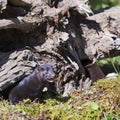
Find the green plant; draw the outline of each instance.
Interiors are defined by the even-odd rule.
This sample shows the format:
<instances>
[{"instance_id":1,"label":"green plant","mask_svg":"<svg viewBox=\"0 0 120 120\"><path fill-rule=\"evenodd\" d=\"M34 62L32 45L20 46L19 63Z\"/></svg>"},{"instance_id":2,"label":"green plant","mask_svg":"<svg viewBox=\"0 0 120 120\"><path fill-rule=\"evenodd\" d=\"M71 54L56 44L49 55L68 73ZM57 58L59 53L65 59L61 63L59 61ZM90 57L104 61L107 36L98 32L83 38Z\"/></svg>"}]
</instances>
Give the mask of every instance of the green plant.
<instances>
[{"instance_id":1,"label":"green plant","mask_svg":"<svg viewBox=\"0 0 120 120\"><path fill-rule=\"evenodd\" d=\"M103 59L99 61L98 60L98 64L102 69L103 67L103 71L106 72L107 70L107 73L112 72L117 72L115 73L120 74L120 56L118 56L116 57ZM108 72L108 70L109 70L109 71ZM110 72L110 70L111 70L111 71Z\"/></svg>"},{"instance_id":2,"label":"green plant","mask_svg":"<svg viewBox=\"0 0 120 120\"><path fill-rule=\"evenodd\" d=\"M98 10L102 8L113 6L120 5L120 0L90 0L91 8L94 10Z\"/></svg>"}]
</instances>

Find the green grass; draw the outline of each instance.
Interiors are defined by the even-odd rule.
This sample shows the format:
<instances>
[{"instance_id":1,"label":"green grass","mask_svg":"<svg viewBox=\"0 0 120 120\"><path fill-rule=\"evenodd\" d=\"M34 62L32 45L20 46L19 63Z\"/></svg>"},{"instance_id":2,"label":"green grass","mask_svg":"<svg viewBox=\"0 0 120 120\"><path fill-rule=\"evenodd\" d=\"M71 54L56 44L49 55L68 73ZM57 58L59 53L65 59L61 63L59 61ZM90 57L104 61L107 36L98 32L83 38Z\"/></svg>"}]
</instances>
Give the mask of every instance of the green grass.
<instances>
[{"instance_id":1,"label":"green grass","mask_svg":"<svg viewBox=\"0 0 120 120\"><path fill-rule=\"evenodd\" d=\"M16 105L10 105L8 101L2 100L0 102L0 120L39 120L37 119L42 120L120 120L120 79L111 80L105 79L101 80L100 80L96 83L91 88L87 93L83 91L76 90L71 93L71 97L67 100L64 99L59 97L56 99L49 99L44 102L46 103L40 104L39 104L35 102L36 101L32 102L29 100L25 100Z\"/></svg>"}]
</instances>

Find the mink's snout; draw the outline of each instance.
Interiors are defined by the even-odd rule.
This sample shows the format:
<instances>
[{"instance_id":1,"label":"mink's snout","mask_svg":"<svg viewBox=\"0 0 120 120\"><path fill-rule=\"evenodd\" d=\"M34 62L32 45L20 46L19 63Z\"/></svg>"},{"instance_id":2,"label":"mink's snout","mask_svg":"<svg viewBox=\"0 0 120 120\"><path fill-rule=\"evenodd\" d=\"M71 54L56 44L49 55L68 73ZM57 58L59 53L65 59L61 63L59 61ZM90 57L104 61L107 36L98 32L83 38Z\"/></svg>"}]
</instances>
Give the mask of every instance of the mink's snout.
<instances>
[{"instance_id":1,"label":"mink's snout","mask_svg":"<svg viewBox=\"0 0 120 120\"><path fill-rule=\"evenodd\" d=\"M53 71L51 71L48 73L49 77L47 78L51 79L55 77L55 72Z\"/></svg>"}]
</instances>

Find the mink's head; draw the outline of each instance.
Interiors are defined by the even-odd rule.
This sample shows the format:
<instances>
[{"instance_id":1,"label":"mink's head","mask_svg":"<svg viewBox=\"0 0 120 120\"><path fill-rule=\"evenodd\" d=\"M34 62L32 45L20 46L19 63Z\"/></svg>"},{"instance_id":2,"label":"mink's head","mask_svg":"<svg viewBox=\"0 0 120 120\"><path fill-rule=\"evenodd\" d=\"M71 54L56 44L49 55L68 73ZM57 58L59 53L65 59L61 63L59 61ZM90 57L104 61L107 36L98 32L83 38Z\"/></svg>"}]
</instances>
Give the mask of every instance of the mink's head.
<instances>
[{"instance_id":1,"label":"mink's head","mask_svg":"<svg viewBox=\"0 0 120 120\"><path fill-rule=\"evenodd\" d=\"M55 77L55 75L53 67L49 64L43 64L45 65L41 65L36 68L36 70L35 70L38 78L41 79L49 81L53 78Z\"/></svg>"}]
</instances>

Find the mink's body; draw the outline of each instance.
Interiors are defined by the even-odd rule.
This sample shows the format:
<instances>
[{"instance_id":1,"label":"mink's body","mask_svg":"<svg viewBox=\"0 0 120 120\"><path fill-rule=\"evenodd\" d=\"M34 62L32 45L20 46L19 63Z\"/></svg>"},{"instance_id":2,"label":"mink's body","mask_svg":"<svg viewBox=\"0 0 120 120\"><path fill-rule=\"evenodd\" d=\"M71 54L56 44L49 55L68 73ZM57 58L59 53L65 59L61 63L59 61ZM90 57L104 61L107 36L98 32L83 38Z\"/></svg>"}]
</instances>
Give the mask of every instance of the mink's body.
<instances>
[{"instance_id":1,"label":"mink's body","mask_svg":"<svg viewBox=\"0 0 120 120\"><path fill-rule=\"evenodd\" d=\"M12 89L9 95L9 100L12 104L19 103L17 102L24 100L22 99L30 98L32 100L36 99L34 98L39 98L42 93L43 88L45 87L49 80L50 79L54 78L55 74L52 66L48 64L44 64L44 65L39 66L35 69L33 73L32 73L28 76L23 79L17 86Z\"/></svg>"}]
</instances>

